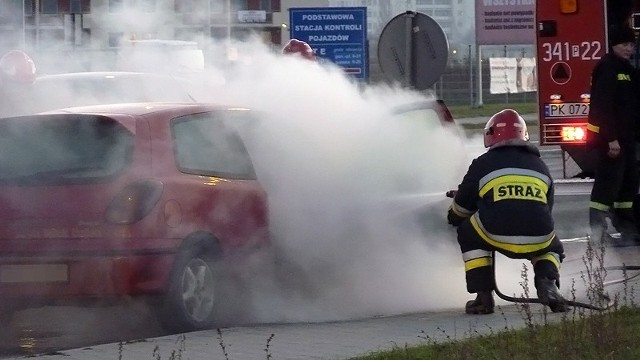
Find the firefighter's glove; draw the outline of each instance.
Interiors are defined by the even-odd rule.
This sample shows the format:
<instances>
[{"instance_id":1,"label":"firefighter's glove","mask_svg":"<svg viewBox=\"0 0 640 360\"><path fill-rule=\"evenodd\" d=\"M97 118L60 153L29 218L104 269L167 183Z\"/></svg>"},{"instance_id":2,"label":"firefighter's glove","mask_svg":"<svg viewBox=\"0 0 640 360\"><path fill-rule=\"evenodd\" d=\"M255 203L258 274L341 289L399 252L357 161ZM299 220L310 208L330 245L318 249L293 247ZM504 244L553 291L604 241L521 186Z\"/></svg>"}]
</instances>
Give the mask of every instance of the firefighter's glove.
<instances>
[{"instance_id":1,"label":"firefighter's glove","mask_svg":"<svg viewBox=\"0 0 640 360\"><path fill-rule=\"evenodd\" d=\"M450 209L449 211L448 209L447 218L448 224L455 226L457 226L465 219L457 215Z\"/></svg>"}]
</instances>

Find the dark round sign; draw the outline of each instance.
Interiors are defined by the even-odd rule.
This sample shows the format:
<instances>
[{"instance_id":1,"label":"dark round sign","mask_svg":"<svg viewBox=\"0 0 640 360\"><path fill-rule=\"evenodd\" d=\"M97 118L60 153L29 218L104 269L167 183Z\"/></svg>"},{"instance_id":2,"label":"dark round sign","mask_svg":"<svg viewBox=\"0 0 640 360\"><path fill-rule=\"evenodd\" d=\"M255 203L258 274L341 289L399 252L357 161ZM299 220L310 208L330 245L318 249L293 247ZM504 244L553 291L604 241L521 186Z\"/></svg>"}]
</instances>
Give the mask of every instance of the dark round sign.
<instances>
[{"instance_id":1,"label":"dark round sign","mask_svg":"<svg viewBox=\"0 0 640 360\"><path fill-rule=\"evenodd\" d=\"M378 59L382 72L390 78L420 90L428 88L436 82L444 71L448 60L449 50L448 42L445 33L435 20L425 14L414 12L406 12L395 17L385 25L378 43Z\"/></svg>"}]
</instances>

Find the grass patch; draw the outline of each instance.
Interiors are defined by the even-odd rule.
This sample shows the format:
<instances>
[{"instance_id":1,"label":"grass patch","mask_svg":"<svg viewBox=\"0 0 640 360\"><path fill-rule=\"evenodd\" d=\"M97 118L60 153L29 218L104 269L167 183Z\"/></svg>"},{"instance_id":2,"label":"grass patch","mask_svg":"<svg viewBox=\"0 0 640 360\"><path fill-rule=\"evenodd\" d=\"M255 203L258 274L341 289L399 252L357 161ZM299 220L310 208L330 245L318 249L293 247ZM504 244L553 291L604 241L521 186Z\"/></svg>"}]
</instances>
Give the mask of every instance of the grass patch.
<instances>
[{"instance_id":1,"label":"grass patch","mask_svg":"<svg viewBox=\"0 0 640 360\"><path fill-rule=\"evenodd\" d=\"M472 107L468 105L448 105L450 111L454 119L472 117L487 117L487 118L503 109L509 108L513 109L522 114L536 113L538 110L536 102L528 102L526 103L509 103L485 104L481 107Z\"/></svg>"},{"instance_id":2,"label":"grass patch","mask_svg":"<svg viewBox=\"0 0 640 360\"><path fill-rule=\"evenodd\" d=\"M428 339L425 346L398 348L384 352L374 353L361 357L356 357L351 360L397 360L444 359L448 360L467 359L481 360L486 359L546 359L550 360L615 359L635 359L640 352L640 343L637 339L640 328L640 310L636 307L624 307L616 311L599 313L572 319L566 319L558 323L534 326L521 329L494 333L489 335L476 335L466 340L438 344Z\"/></svg>"},{"instance_id":3,"label":"grass patch","mask_svg":"<svg viewBox=\"0 0 640 360\"><path fill-rule=\"evenodd\" d=\"M637 339L640 328L640 307L635 303L634 286L625 282L622 292L614 295L613 306L602 311L574 307L556 320L548 320L545 307L542 323L533 322L533 315L529 303L521 303L517 306L525 321L525 327L517 329L506 326L500 330L482 334L471 329L469 337L464 339L449 339L443 342L427 336L419 336L426 341L423 345L415 346L395 347L388 351L373 352L350 360L456 360L471 359L476 360L497 359L532 360L536 359L557 360L609 359L637 359L640 352L640 343ZM608 295L605 289L605 280L607 270L604 264L605 246L601 244L597 249L588 244L582 259L586 269L581 274L581 279L587 287L587 295L591 303L601 306ZM528 297L528 288L529 276L524 265L521 274L524 296ZM575 297L575 279L571 286L571 293ZM630 279L625 271L623 275L624 279Z\"/></svg>"}]
</instances>

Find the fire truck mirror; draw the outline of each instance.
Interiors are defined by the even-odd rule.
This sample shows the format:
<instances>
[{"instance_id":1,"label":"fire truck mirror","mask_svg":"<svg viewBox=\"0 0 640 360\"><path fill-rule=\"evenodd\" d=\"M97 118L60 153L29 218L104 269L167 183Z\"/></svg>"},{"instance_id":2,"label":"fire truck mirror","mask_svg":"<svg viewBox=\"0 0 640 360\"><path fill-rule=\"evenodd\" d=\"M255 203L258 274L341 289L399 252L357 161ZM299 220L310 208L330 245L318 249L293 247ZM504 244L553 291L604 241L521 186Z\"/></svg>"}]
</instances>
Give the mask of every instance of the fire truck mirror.
<instances>
[{"instance_id":1,"label":"fire truck mirror","mask_svg":"<svg viewBox=\"0 0 640 360\"><path fill-rule=\"evenodd\" d=\"M554 20L543 20L538 23L538 27L539 37L549 37L556 36L557 34L557 22Z\"/></svg>"}]
</instances>

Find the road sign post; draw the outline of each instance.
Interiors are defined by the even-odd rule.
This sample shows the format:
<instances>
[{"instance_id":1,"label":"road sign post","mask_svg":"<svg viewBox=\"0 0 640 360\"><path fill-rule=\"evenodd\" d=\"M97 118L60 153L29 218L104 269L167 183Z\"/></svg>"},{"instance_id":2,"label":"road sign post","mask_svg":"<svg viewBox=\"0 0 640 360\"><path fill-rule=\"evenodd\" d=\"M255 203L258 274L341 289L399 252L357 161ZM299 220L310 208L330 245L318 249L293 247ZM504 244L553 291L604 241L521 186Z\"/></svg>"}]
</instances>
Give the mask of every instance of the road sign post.
<instances>
[{"instance_id":1,"label":"road sign post","mask_svg":"<svg viewBox=\"0 0 640 360\"><path fill-rule=\"evenodd\" d=\"M435 20L425 14L408 11L393 18L384 28L381 34L378 45L378 57L382 71L390 78L401 83L406 86L422 90L429 88L439 79L447 64L449 49L445 33Z\"/></svg>"}]
</instances>

